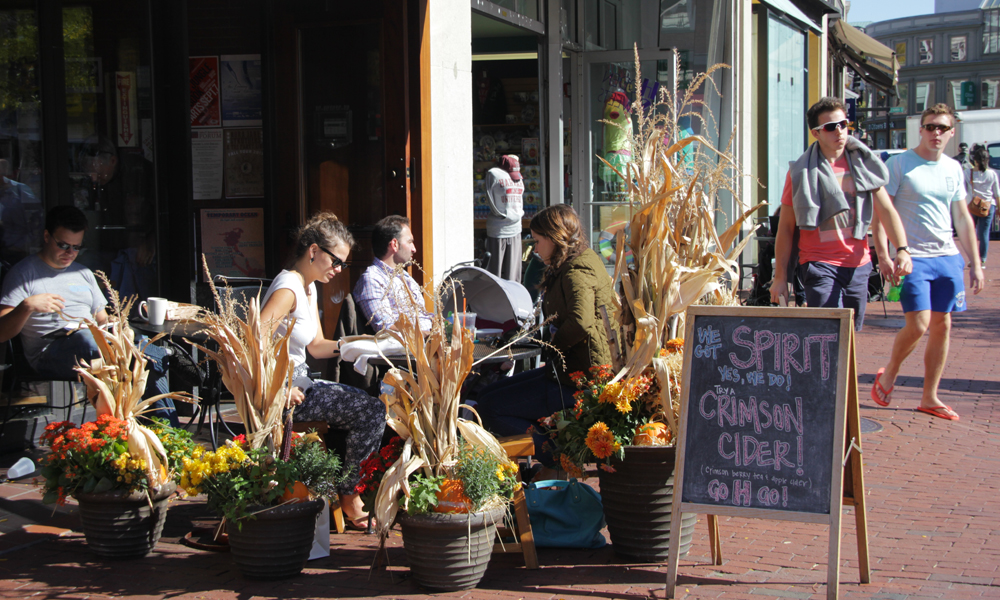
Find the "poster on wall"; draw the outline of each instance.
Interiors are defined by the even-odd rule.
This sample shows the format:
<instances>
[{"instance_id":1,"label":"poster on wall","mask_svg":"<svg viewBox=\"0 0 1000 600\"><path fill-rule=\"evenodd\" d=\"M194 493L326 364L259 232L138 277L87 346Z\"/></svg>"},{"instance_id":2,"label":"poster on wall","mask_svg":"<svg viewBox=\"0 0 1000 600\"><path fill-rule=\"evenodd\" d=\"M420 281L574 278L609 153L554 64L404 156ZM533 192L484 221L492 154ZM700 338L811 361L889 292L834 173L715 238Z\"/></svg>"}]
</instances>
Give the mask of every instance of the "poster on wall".
<instances>
[{"instance_id":1,"label":"poster on wall","mask_svg":"<svg viewBox=\"0 0 1000 600\"><path fill-rule=\"evenodd\" d=\"M221 199L223 191L224 142L222 129L192 130L191 137L193 200L206 200Z\"/></svg>"},{"instance_id":2,"label":"poster on wall","mask_svg":"<svg viewBox=\"0 0 1000 600\"><path fill-rule=\"evenodd\" d=\"M258 127L262 125L262 85L261 56L257 55L224 55L220 57L221 103L223 126L228 127Z\"/></svg>"},{"instance_id":3,"label":"poster on wall","mask_svg":"<svg viewBox=\"0 0 1000 600\"><path fill-rule=\"evenodd\" d=\"M115 73L115 90L117 121L117 132L116 139L118 147L137 147L139 143L138 114L136 96L136 77L134 72L119 71Z\"/></svg>"},{"instance_id":4,"label":"poster on wall","mask_svg":"<svg viewBox=\"0 0 1000 600\"><path fill-rule=\"evenodd\" d=\"M240 208L236 209L201 209L201 248L212 274L230 277L264 277L264 227L263 208Z\"/></svg>"},{"instance_id":5,"label":"poster on wall","mask_svg":"<svg viewBox=\"0 0 1000 600\"><path fill-rule=\"evenodd\" d=\"M219 59L215 56L197 56L189 57L190 127L218 127L222 124L220 109Z\"/></svg>"},{"instance_id":6,"label":"poster on wall","mask_svg":"<svg viewBox=\"0 0 1000 600\"><path fill-rule=\"evenodd\" d=\"M264 195L263 164L263 132L259 127L250 129L224 129L225 153L225 189L227 198L260 197Z\"/></svg>"}]
</instances>

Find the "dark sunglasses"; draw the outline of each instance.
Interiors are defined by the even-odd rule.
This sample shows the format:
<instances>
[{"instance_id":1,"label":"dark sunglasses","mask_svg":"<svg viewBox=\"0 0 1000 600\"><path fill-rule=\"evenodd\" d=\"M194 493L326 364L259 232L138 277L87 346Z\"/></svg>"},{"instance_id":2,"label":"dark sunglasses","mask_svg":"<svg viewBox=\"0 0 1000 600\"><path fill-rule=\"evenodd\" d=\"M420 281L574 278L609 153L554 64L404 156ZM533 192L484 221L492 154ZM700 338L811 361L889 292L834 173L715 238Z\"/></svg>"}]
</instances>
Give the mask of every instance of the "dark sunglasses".
<instances>
[{"instance_id":1,"label":"dark sunglasses","mask_svg":"<svg viewBox=\"0 0 1000 600\"><path fill-rule=\"evenodd\" d=\"M71 250L74 252L78 252L83 249L84 245L74 245L56 240L55 239L55 244L59 249L63 251L67 251Z\"/></svg>"},{"instance_id":2,"label":"dark sunglasses","mask_svg":"<svg viewBox=\"0 0 1000 600\"><path fill-rule=\"evenodd\" d=\"M827 132L832 132L843 129L846 130L848 127L849 122L846 118L844 120L826 123L813 128L811 129L814 131L821 129Z\"/></svg>"},{"instance_id":3,"label":"dark sunglasses","mask_svg":"<svg viewBox=\"0 0 1000 600\"><path fill-rule=\"evenodd\" d=\"M342 268L346 268L350 266L350 263L342 260L333 253L326 249L321 246L318 246L321 250L330 256L332 260L332 266L335 268L339 267Z\"/></svg>"},{"instance_id":4,"label":"dark sunglasses","mask_svg":"<svg viewBox=\"0 0 1000 600\"><path fill-rule=\"evenodd\" d=\"M941 124L928 123L923 125L922 124L922 128L928 132L935 132L944 133L950 131L954 127Z\"/></svg>"}]
</instances>

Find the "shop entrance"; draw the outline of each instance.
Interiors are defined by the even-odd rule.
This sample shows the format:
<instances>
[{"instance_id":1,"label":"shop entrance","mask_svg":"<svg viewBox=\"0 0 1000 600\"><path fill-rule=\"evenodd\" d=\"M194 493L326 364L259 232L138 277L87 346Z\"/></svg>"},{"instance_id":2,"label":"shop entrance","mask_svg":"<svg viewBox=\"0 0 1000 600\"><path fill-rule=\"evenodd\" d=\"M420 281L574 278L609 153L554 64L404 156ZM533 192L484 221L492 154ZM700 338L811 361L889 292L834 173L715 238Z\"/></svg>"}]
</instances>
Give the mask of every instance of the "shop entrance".
<instances>
[{"instance_id":1,"label":"shop entrance","mask_svg":"<svg viewBox=\"0 0 1000 600\"><path fill-rule=\"evenodd\" d=\"M386 215L399 214L415 218L411 189L411 121L410 115L409 58L406 0L384 0L367 4L356 15L339 4L336 12L285 8L278 20L275 43L275 143L278 154L275 161L276 211L289 231L318 211L333 211L353 232L357 241L346 276L337 277L321 293L324 330L332 336L339 312L339 299L348 292L371 261L370 234L373 224Z\"/></svg>"}]
</instances>

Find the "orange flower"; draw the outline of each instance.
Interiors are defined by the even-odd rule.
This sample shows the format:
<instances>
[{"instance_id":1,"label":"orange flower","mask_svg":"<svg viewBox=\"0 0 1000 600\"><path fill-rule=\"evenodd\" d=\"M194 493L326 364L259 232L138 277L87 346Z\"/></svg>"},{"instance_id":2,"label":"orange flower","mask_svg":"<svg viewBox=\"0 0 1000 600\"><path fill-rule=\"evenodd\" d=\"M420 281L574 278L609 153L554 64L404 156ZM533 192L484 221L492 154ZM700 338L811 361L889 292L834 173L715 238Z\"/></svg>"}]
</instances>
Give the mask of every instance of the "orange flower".
<instances>
[{"instance_id":1,"label":"orange flower","mask_svg":"<svg viewBox=\"0 0 1000 600\"><path fill-rule=\"evenodd\" d=\"M616 442L614 436L603 422L598 422L588 430L586 441L586 445L598 459L603 459L609 457L620 449L620 444Z\"/></svg>"},{"instance_id":2,"label":"orange flower","mask_svg":"<svg viewBox=\"0 0 1000 600\"><path fill-rule=\"evenodd\" d=\"M565 470L569 476L579 479L583 479L585 475L582 469L577 465L571 461L567 455L561 453L560 458L560 464L563 470Z\"/></svg>"}]
</instances>

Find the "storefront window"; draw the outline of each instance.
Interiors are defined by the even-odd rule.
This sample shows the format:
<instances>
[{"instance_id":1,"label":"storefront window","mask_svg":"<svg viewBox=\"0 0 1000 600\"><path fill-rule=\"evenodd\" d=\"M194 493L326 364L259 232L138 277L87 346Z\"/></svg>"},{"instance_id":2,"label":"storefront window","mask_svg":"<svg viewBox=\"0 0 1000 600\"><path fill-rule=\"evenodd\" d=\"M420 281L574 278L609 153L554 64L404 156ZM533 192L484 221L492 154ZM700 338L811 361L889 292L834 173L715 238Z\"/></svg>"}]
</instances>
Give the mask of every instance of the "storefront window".
<instances>
[{"instance_id":1,"label":"storefront window","mask_svg":"<svg viewBox=\"0 0 1000 600\"><path fill-rule=\"evenodd\" d=\"M781 203L781 196L790 160L794 161L806 147L805 82L805 34L772 15L768 19L768 73L767 82L768 104L768 184L767 194L770 215L776 212ZM880 106L885 101L880 98Z\"/></svg>"},{"instance_id":2,"label":"storefront window","mask_svg":"<svg viewBox=\"0 0 1000 600\"><path fill-rule=\"evenodd\" d=\"M925 38L918 41L918 64L933 64L934 42L933 38Z\"/></svg>"},{"instance_id":3,"label":"storefront window","mask_svg":"<svg viewBox=\"0 0 1000 600\"><path fill-rule=\"evenodd\" d=\"M641 0L586 0L584 4L585 10L585 50L602 50L631 49L633 45L640 42L641 24Z\"/></svg>"},{"instance_id":4,"label":"storefront window","mask_svg":"<svg viewBox=\"0 0 1000 600\"><path fill-rule=\"evenodd\" d=\"M1000 107L1000 103L998 103L998 89L1000 89L1000 79L993 78L989 79L983 79L981 82L981 108L996 108Z\"/></svg>"},{"instance_id":5,"label":"storefront window","mask_svg":"<svg viewBox=\"0 0 1000 600\"><path fill-rule=\"evenodd\" d=\"M970 106L963 103L962 85L966 80L951 80L947 82L949 93L946 100L947 104L956 110L966 110L972 107Z\"/></svg>"},{"instance_id":6,"label":"storefront window","mask_svg":"<svg viewBox=\"0 0 1000 600\"><path fill-rule=\"evenodd\" d=\"M87 215L89 226L78 262L96 271L103 271L123 296L138 295L141 299L155 294L158 288L156 246L152 93L145 4L130 2L104 2L92 6L67 7L63 11L63 38L66 79L66 102L69 185L73 203ZM113 22L116 27L94 27Z\"/></svg>"},{"instance_id":7,"label":"storefront window","mask_svg":"<svg viewBox=\"0 0 1000 600\"><path fill-rule=\"evenodd\" d=\"M906 66L906 58L907 42L905 41L895 42L895 54L900 67Z\"/></svg>"},{"instance_id":8,"label":"storefront window","mask_svg":"<svg viewBox=\"0 0 1000 600\"><path fill-rule=\"evenodd\" d=\"M904 113L908 112L908 101L909 83L899 83L896 89L897 93L894 104L897 107L902 107Z\"/></svg>"},{"instance_id":9,"label":"storefront window","mask_svg":"<svg viewBox=\"0 0 1000 600\"><path fill-rule=\"evenodd\" d=\"M906 149L906 133L905 129L900 129L891 131L892 141L892 149Z\"/></svg>"},{"instance_id":10,"label":"storefront window","mask_svg":"<svg viewBox=\"0 0 1000 600\"><path fill-rule=\"evenodd\" d=\"M983 10L984 25L982 37L982 54L992 54L1000 52L1000 9Z\"/></svg>"},{"instance_id":11,"label":"storefront window","mask_svg":"<svg viewBox=\"0 0 1000 600\"><path fill-rule=\"evenodd\" d=\"M598 155L622 172L631 158L627 129L634 131L638 124L630 117L629 106L638 96L647 110L656 104L661 89L669 86L670 60L641 60L642 81L635 82L635 63L595 63L590 65L590 109L589 120L594 124L591 130L591 147L592 201L588 202L592 245L608 260L612 255L609 241L602 246L602 233L611 225L628 219L630 213L624 181L596 155ZM687 117L680 124L682 137L702 133L700 120ZM694 148L690 146L686 156L690 156Z\"/></svg>"},{"instance_id":12,"label":"storefront window","mask_svg":"<svg viewBox=\"0 0 1000 600\"><path fill-rule=\"evenodd\" d=\"M951 47L951 62L963 62L967 60L967 36L964 35L952 37L950 41Z\"/></svg>"},{"instance_id":13,"label":"storefront window","mask_svg":"<svg viewBox=\"0 0 1000 600\"><path fill-rule=\"evenodd\" d=\"M914 111L917 113L921 113L929 106L935 104L934 93L934 82L916 82L915 101Z\"/></svg>"},{"instance_id":14,"label":"storefront window","mask_svg":"<svg viewBox=\"0 0 1000 600\"><path fill-rule=\"evenodd\" d=\"M41 103L38 76L38 26L35 13L31 10L2 10L0 14L0 79L0 259L11 265L28 255L39 250L44 222L42 171Z\"/></svg>"},{"instance_id":15,"label":"storefront window","mask_svg":"<svg viewBox=\"0 0 1000 600\"><path fill-rule=\"evenodd\" d=\"M565 43L578 43L577 22L577 8L578 4L576 0L560 0L560 25L562 41Z\"/></svg>"}]
</instances>

